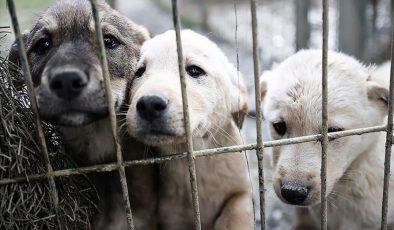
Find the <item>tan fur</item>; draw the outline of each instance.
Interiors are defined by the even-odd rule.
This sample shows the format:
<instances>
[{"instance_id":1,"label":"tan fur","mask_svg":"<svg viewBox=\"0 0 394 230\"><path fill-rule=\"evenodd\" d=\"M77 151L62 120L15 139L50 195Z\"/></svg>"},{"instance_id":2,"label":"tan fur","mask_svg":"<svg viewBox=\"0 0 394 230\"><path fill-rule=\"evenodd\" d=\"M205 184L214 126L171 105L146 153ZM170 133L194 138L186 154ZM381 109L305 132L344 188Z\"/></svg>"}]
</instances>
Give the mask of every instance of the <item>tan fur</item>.
<instances>
[{"instance_id":1,"label":"tan fur","mask_svg":"<svg viewBox=\"0 0 394 230\"><path fill-rule=\"evenodd\" d=\"M219 49L208 39L191 31L182 31L182 38L185 63L185 67L196 65L205 71L205 75L195 79L187 75L191 130L193 137L193 146L195 150L242 144L242 136L231 114L246 110L246 92L242 78ZM176 54L175 37L174 31L169 31L152 39L144 44L141 50L141 59L138 66L146 66L146 72L134 81L130 91L130 107L127 114L128 133L148 145L155 146L161 155L165 155L186 151L185 134L183 119L181 95ZM197 158L196 163L197 178L202 228L207 229L227 230L232 229L253 229L253 212L251 191L249 182L245 157L243 153L228 153L223 155ZM158 202L158 215L159 225L161 229L181 230L193 228L194 221L187 159L183 159L164 163L160 168ZM163 115L150 123L144 120L138 113L136 107L137 102L144 96L158 96L169 103L167 112ZM160 134L160 131L169 135Z\"/></svg>"},{"instance_id":2,"label":"tan fur","mask_svg":"<svg viewBox=\"0 0 394 230\"><path fill-rule=\"evenodd\" d=\"M359 136L346 137L330 141L328 146L327 179L328 205L328 223L329 229L379 229L381 217L381 204L383 189L383 175L385 135L381 133L373 133ZM279 135L270 123L271 136L275 139L279 139L319 133L321 124L321 51L316 49L311 51L302 51L287 59L274 70L266 73L262 76L260 85L263 93L263 110L268 123L283 121L287 123L287 130L284 136ZM341 128L345 130L384 124L387 112L387 104L388 90L376 83L371 81L370 70L352 58L340 53L328 52L328 123L329 127ZM273 148L275 171L273 184L275 191L280 198L286 202L281 193L281 184L285 181L301 181L309 186L309 191L307 199L299 205L308 207L309 213L301 212L297 229L317 228L319 223L320 209L320 180L321 148L319 142L311 142L278 147ZM390 224L394 224L394 199L390 198L388 215ZM394 191L393 179L391 179L389 191Z\"/></svg>"}]
</instances>

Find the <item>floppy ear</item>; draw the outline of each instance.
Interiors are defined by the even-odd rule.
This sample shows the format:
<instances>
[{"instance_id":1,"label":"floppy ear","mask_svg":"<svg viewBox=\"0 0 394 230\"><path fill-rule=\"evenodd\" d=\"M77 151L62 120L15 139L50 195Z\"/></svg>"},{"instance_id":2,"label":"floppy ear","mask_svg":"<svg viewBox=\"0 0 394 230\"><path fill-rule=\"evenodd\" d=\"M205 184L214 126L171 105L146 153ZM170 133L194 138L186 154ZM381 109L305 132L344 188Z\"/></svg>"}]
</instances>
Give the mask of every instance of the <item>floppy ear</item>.
<instances>
[{"instance_id":1,"label":"floppy ear","mask_svg":"<svg viewBox=\"0 0 394 230\"><path fill-rule=\"evenodd\" d=\"M243 75L232 66L229 69L230 73L231 85L231 92L230 90L231 98L231 114L237 126L241 129L246 116L248 111L248 95L247 88L244 82Z\"/></svg>"},{"instance_id":2,"label":"floppy ear","mask_svg":"<svg viewBox=\"0 0 394 230\"><path fill-rule=\"evenodd\" d=\"M16 40L15 40L11 46L10 51L8 57L8 70L11 75L13 80L12 81L14 86L17 90L21 90L25 84L23 78L20 78L21 70L20 72L21 65L19 51L19 46ZM29 31L25 31L23 35L24 44L26 44L29 33Z\"/></svg>"},{"instance_id":3,"label":"floppy ear","mask_svg":"<svg viewBox=\"0 0 394 230\"><path fill-rule=\"evenodd\" d=\"M20 67L20 61L19 50L19 46L16 40L15 40L11 46L8 58L8 61L14 65L15 68L15 66ZM24 43L26 44L29 33L29 31L25 31L22 36L23 38ZM10 69L13 66L9 66ZM13 69L15 69L14 67Z\"/></svg>"},{"instance_id":4,"label":"floppy ear","mask_svg":"<svg viewBox=\"0 0 394 230\"><path fill-rule=\"evenodd\" d=\"M367 81L367 94L369 99L375 101L383 111L386 113L388 112L388 105L389 91L387 88L383 87L376 83L372 81Z\"/></svg>"}]
</instances>

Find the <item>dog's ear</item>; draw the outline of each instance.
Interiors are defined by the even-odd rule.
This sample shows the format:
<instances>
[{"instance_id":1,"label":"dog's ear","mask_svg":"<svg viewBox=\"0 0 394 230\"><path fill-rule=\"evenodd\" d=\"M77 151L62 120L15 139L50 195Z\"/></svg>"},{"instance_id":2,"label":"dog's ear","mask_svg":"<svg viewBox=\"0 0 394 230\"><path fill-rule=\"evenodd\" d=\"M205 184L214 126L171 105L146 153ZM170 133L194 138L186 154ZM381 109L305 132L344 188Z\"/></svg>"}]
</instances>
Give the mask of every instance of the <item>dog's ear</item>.
<instances>
[{"instance_id":1,"label":"dog's ear","mask_svg":"<svg viewBox=\"0 0 394 230\"><path fill-rule=\"evenodd\" d=\"M20 67L20 61L19 50L19 46L17 42L17 40L15 40L11 46L10 51L8 57L8 61L14 65L15 66ZM25 31L22 36L24 43L26 44L29 33L29 31ZM11 66L10 67L11 69Z\"/></svg>"},{"instance_id":2,"label":"dog's ear","mask_svg":"<svg viewBox=\"0 0 394 230\"><path fill-rule=\"evenodd\" d=\"M270 71L264 71L262 75L260 77L259 88L260 86L260 95L261 101L265 101L264 100L267 90L267 82L268 78L272 75L272 72Z\"/></svg>"},{"instance_id":3,"label":"dog's ear","mask_svg":"<svg viewBox=\"0 0 394 230\"><path fill-rule=\"evenodd\" d=\"M367 94L369 99L375 101L384 112L388 112L388 107L389 91L387 88L383 87L376 83L372 81L367 81Z\"/></svg>"},{"instance_id":4,"label":"dog's ear","mask_svg":"<svg viewBox=\"0 0 394 230\"><path fill-rule=\"evenodd\" d=\"M21 71L20 73L21 64L19 52L20 50L19 46L16 40L15 40L11 46L10 51L8 57L8 70L12 77L12 82L14 86L17 90L21 90L25 84L23 78L20 78ZM22 36L24 43L25 44L26 44L29 33L29 31L25 31Z\"/></svg>"},{"instance_id":5,"label":"dog's ear","mask_svg":"<svg viewBox=\"0 0 394 230\"><path fill-rule=\"evenodd\" d=\"M241 129L243 125L243 123L248 112L248 95L247 88L244 82L242 74L238 71L232 66L228 70L230 71L231 85L232 88L230 92L231 96L231 114L237 126Z\"/></svg>"},{"instance_id":6,"label":"dog's ear","mask_svg":"<svg viewBox=\"0 0 394 230\"><path fill-rule=\"evenodd\" d=\"M151 38L151 34L148 29L143 26L135 24L136 27L135 28L137 36L138 41L141 46L146 40L147 40Z\"/></svg>"}]
</instances>

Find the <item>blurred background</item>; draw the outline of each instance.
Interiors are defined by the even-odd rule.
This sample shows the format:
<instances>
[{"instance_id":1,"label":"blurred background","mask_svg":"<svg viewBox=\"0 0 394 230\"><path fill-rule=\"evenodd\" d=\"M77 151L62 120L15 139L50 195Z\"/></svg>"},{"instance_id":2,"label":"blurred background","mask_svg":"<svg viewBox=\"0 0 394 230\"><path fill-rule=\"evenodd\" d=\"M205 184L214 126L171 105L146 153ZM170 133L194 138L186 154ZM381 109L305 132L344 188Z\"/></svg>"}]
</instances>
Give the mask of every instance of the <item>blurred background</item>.
<instances>
[{"instance_id":1,"label":"blurred background","mask_svg":"<svg viewBox=\"0 0 394 230\"><path fill-rule=\"evenodd\" d=\"M248 118L243 129L246 144L256 142L254 111L254 90L250 9L249 0L182 0L180 1L181 16L183 28L191 28L207 36L218 44L218 45L243 74L247 83L250 94L249 99L251 114ZM389 0L329 0L329 48L352 55L366 64L379 64L389 59L390 49L393 1ZM311 48L321 48L322 39L321 6L320 1L304 0L258 0L258 22L261 64L262 71L269 69L276 62L280 62L300 49ZM171 6L171 0L113 0L109 3L122 13L134 21L147 27L153 35L172 29ZM268 229L289 229L294 220L294 209L278 200L273 190L271 182L272 171L270 149L266 149L265 154L266 202L267 223ZM17 12L20 23L23 30L30 28L43 10L55 0L16 0ZM5 0L0 0L0 56L7 56L9 48L14 39ZM259 207L257 165L254 152L248 153L252 185L255 193L256 218L260 224L258 211ZM265 141L270 138L265 135Z\"/></svg>"}]
</instances>

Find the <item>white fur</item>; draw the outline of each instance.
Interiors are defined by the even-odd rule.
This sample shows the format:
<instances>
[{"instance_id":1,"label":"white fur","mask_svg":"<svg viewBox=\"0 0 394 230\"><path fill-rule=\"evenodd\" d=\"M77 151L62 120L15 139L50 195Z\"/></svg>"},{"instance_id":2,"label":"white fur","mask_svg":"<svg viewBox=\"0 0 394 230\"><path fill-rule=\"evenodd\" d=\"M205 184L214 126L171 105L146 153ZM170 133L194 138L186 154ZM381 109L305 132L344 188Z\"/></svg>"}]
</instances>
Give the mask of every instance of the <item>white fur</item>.
<instances>
[{"instance_id":1,"label":"white fur","mask_svg":"<svg viewBox=\"0 0 394 230\"><path fill-rule=\"evenodd\" d=\"M191 31L187 30L181 32L185 66L196 65L202 68L206 74L196 79L186 74L191 129L195 150L242 144L242 139L240 133L231 114L246 109L246 97L242 78L215 44L203 36ZM127 116L128 131L131 135L149 145L158 147L160 153L164 155L187 151L186 144L182 108L181 89L180 84L174 31L169 31L146 42L141 49L141 59L138 66L146 65L146 71L142 76L134 80L131 90L131 101ZM199 201L201 214L202 228L209 229L224 230L253 229L253 213L251 191L248 180L247 167L245 156L241 153L230 153L225 155L197 158L196 163L197 179L199 190ZM159 221L162 229L182 230L193 228L193 211L189 178L188 162L184 159L165 163L160 169L159 214ZM167 114L160 118L160 122L147 123L137 113L136 104L141 96L160 96L168 102ZM161 132L165 131L173 135L161 135L154 131L150 132L153 126Z\"/></svg>"},{"instance_id":2,"label":"white fur","mask_svg":"<svg viewBox=\"0 0 394 230\"><path fill-rule=\"evenodd\" d=\"M327 177L328 207L328 224L330 229L376 229L380 227L383 186L383 176L385 136L382 132L357 136L346 137L330 141L328 147ZM260 85L262 90L264 116L269 125L273 139L280 139L320 133L321 127L321 79L322 67L320 50L308 50L299 52L286 60L273 70L263 74ZM328 127L340 127L345 130L380 125L384 123L387 112L387 106L384 102L388 94L387 90L370 80L370 70L351 57L335 52L328 52ZM310 187L310 192L307 199L303 205L309 206L315 216L319 216L320 210L320 183L321 149L319 142L310 142L273 148L275 170L273 182L276 194L283 200L280 189L282 180L295 180L307 182ZM287 133L283 136L278 135L271 124L280 120L285 121L287 125ZM394 224L394 199L390 197L388 218L390 224ZM389 191L394 191L394 180L391 178ZM306 226L306 222L299 225Z\"/></svg>"}]
</instances>

